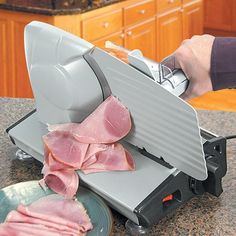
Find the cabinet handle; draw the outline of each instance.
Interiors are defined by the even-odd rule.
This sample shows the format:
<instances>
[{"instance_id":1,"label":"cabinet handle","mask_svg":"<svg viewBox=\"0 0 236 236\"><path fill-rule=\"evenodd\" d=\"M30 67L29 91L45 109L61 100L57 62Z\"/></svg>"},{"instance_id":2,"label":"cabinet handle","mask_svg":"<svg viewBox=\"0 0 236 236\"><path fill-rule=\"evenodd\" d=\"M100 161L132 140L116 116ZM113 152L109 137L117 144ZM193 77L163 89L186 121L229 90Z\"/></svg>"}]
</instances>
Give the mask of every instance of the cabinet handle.
<instances>
[{"instance_id":1,"label":"cabinet handle","mask_svg":"<svg viewBox=\"0 0 236 236\"><path fill-rule=\"evenodd\" d=\"M175 0L168 0L169 5L170 4L174 3Z\"/></svg>"},{"instance_id":2,"label":"cabinet handle","mask_svg":"<svg viewBox=\"0 0 236 236\"><path fill-rule=\"evenodd\" d=\"M126 37L125 36L125 34L123 33L119 36L122 38Z\"/></svg>"},{"instance_id":3,"label":"cabinet handle","mask_svg":"<svg viewBox=\"0 0 236 236\"><path fill-rule=\"evenodd\" d=\"M146 11L147 10L143 9L138 12L141 14L145 14Z\"/></svg>"},{"instance_id":4,"label":"cabinet handle","mask_svg":"<svg viewBox=\"0 0 236 236\"><path fill-rule=\"evenodd\" d=\"M104 28L108 28L109 26L109 22L104 22L106 23L103 23Z\"/></svg>"},{"instance_id":5,"label":"cabinet handle","mask_svg":"<svg viewBox=\"0 0 236 236\"><path fill-rule=\"evenodd\" d=\"M127 34L129 36L133 35L132 34L132 31L128 31Z\"/></svg>"}]
</instances>

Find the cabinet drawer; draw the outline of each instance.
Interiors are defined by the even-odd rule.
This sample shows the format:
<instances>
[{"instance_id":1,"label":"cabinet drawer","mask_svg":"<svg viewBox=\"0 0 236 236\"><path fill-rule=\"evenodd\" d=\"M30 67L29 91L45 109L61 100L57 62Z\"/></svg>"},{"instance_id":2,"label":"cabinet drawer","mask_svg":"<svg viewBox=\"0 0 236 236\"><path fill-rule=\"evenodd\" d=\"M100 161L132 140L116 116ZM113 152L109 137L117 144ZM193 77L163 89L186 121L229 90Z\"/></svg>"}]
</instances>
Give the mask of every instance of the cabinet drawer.
<instances>
[{"instance_id":1,"label":"cabinet drawer","mask_svg":"<svg viewBox=\"0 0 236 236\"><path fill-rule=\"evenodd\" d=\"M100 38L121 30L122 26L122 11L120 8L119 10L111 12L107 14L89 19L82 22L82 30L83 38L89 41L93 41Z\"/></svg>"},{"instance_id":2,"label":"cabinet drawer","mask_svg":"<svg viewBox=\"0 0 236 236\"><path fill-rule=\"evenodd\" d=\"M157 0L157 12L161 12L175 7L180 7L181 5L181 0Z\"/></svg>"},{"instance_id":3,"label":"cabinet drawer","mask_svg":"<svg viewBox=\"0 0 236 236\"><path fill-rule=\"evenodd\" d=\"M190 4L188 3L192 4L190 3L202 2L202 0L183 0L183 4Z\"/></svg>"},{"instance_id":4,"label":"cabinet drawer","mask_svg":"<svg viewBox=\"0 0 236 236\"><path fill-rule=\"evenodd\" d=\"M133 24L146 19L155 15L155 2L152 0L151 1L147 1L124 8L124 22L125 26Z\"/></svg>"},{"instance_id":5,"label":"cabinet drawer","mask_svg":"<svg viewBox=\"0 0 236 236\"><path fill-rule=\"evenodd\" d=\"M120 32L113 34L100 39L92 42L91 43L98 47L103 48L105 48L105 43L106 41L110 41L118 45L123 46L124 37L124 33Z\"/></svg>"}]
</instances>

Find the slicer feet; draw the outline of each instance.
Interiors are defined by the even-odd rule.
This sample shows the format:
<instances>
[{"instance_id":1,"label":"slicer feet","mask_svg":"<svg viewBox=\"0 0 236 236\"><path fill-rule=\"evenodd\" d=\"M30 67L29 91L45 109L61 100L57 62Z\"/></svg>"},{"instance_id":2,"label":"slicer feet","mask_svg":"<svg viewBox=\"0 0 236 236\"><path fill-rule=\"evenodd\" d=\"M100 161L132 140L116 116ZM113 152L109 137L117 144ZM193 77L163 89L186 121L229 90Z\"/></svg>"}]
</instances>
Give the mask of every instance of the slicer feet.
<instances>
[{"instance_id":1,"label":"slicer feet","mask_svg":"<svg viewBox=\"0 0 236 236\"><path fill-rule=\"evenodd\" d=\"M31 160L33 157L30 155L26 153L20 149L18 149L15 154L15 155L18 159L22 161Z\"/></svg>"},{"instance_id":2,"label":"slicer feet","mask_svg":"<svg viewBox=\"0 0 236 236\"><path fill-rule=\"evenodd\" d=\"M150 230L150 228L146 228L140 225L135 224L135 223L128 219L125 224L126 229L128 232L129 233L132 235L148 235L148 233Z\"/></svg>"}]
</instances>

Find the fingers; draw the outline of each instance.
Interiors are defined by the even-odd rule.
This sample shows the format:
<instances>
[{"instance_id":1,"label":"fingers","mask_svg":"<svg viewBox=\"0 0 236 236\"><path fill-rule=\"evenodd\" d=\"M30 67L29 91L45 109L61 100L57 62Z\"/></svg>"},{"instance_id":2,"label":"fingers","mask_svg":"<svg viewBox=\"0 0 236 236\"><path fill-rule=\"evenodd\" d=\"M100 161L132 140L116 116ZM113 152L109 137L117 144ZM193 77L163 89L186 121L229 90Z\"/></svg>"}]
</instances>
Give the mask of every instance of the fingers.
<instances>
[{"instance_id":1,"label":"fingers","mask_svg":"<svg viewBox=\"0 0 236 236\"><path fill-rule=\"evenodd\" d=\"M190 68L193 61L194 57L192 50L187 46L183 45L176 50L174 54L175 62L175 68L179 69L180 68L181 68L187 77L191 77L191 74L189 68Z\"/></svg>"},{"instance_id":2,"label":"fingers","mask_svg":"<svg viewBox=\"0 0 236 236\"><path fill-rule=\"evenodd\" d=\"M200 96L207 92L212 90L212 86L210 76L210 62L212 46L214 41L214 36L208 35L194 35L191 39L187 39L183 41L180 47L174 52L175 64L175 68L181 68L189 80L189 85L185 93L180 96L183 100L187 101L197 96Z\"/></svg>"},{"instance_id":3,"label":"fingers","mask_svg":"<svg viewBox=\"0 0 236 236\"><path fill-rule=\"evenodd\" d=\"M188 92L187 93L187 89L186 92L185 92L179 97L185 101L189 101L190 100L194 97L196 96L192 96L194 95Z\"/></svg>"},{"instance_id":4,"label":"fingers","mask_svg":"<svg viewBox=\"0 0 236 236\"><path fill-rule=\"evenodd\" d=\"M197 96L198 94L198 92L195 84L193 84L195 83L191 81L191 80L190 78L189 84L186 90L180 97L182 99L186 101L187 101Z\"/></svg>"}]
</instances>

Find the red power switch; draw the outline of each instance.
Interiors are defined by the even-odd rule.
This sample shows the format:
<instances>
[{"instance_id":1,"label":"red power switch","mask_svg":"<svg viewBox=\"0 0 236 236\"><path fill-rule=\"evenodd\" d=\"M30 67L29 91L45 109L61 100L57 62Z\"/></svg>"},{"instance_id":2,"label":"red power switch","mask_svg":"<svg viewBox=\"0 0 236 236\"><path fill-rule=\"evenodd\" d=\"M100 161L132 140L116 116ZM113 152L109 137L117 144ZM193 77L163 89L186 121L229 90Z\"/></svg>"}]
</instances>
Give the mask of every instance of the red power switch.
<instances>
[{"instance_id":1,"label":"red power switch","mask_svg":"<svg viewBox=\"0 0 236 236\"><path fill-rule=\"evenodd\" d=\"M173 195L171 194L169 195L168 195L165 197L164 197L162 201L163 203L169 201L173 200Z\"/></svg>"}]
</instances>

